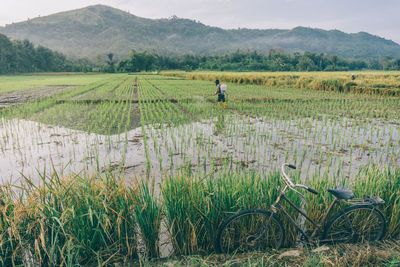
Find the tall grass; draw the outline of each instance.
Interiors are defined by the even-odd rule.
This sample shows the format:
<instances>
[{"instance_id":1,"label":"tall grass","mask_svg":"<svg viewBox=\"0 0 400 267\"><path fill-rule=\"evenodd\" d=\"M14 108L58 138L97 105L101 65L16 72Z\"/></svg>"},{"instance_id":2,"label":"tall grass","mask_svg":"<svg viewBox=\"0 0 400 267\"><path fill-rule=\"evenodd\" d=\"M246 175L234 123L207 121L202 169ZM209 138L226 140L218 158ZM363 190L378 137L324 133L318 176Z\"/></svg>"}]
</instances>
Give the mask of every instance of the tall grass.
<instances>
[{"instance_id":1,"label":"tall grass","mask_svg":"<svg viewBox=\"0 0 400 267\"><path fill-rule=\"evenodd\" d=\"M146 256L152 258L159 257L160 253L159 246L160 228L162 217L162 210L154 190L154 179L153 184L149 185L147 181L140 181L135 187L134 202L135 200L134 210L137 222L140 229L140 238L144 241L145 252Z\"/></svg>"},{"instance_id":2,"label":"tall grass","mask_svg":"<svg viewBox=\"0 0 400 267\"><path fill-rule=\"evenodd\" d=\"M169 225L172 243L176 254L181 255L186 255L196 253L208 253L214 251L213 245L218 228L224 220L236 212L243 209L258 208L268 209L271 204L277 197L281 189L280 174L275 172L265 176L261 176L257 175L253 172L247 173L240 173L227 171L219 173L216 177L204 179L182 173L175 177L168 178L163 184L162 191L166 214ZM288 227L286 245L293 245L293 240L295 235L293 227ZM295 195L290 195L291 200L295 203L299 204L299 198ZM285 226L289 226L285 217L281 217ZM296 219L296 214L291 213Z\"/></svg>"},{"instance_id":3,"label":"tall grass","mask_svg":"<svg viewBox=\"0 0 400 267\"><path fill-rule=\"evenodd\" d=\"M245 209L256 208L268 209L281 191L283 186L279 172L274 171L266 174L251 172L226 170L210 176L198 176L188 171L166 178L162 184L160 197L154 192L154 185L145 180L129 186L114 175L107 173L95 176L79 175L63 178L57 176L43 177L41 184L36 186L28 179L25 188L0 187L0 266L9 266L25 264L29 262L42 266L105 265L132 261L138 259L138 244L143 243L146 257L155 258L160 256L160 236L164 234L159 226L163 220L167 221L170 242L176 255L204 254L214 252L213 246L218 228L225 219L237 211ZM381 207L389 224L387 238L399 238L400 200L400 171L372 165L363 169L350 181L343 179L316 175L305 182L319 192L318 196L305 192L306 199L308 203L306 210L313 219L320 220L333 197L325 190L336 185L346 185L354 190L356 197L367 195L377 195L384 199L387 205ZM285 246L293 246L298 236L294 228L289 223L286 217L278 213L286 230ZM300 196L293 194L287 196L297 205L301 204ZM294 172L292 176L295 181L300 181L300 172ZM289 213L297 220L297 213L289 208Z\"/></svg>"},{"instance_id":4,"label":"tall grass","mask_svg":"<svg viewBox=\"0 0 400 267\"><path fill-rule=\"evenodd\" d=\"M7 186L8 187L0 187L0 266L9 266L18 265L22 264L21 242L20 229L19 225L20 225L22 217L20 213L21 213L21 205L15 195L11 188Z\"/></svg>"},{"instance_id":5,"label":"tall grass","mask_svg":"<svg viewBox=\"0 0 400 267\"><path fill-rule=\"evenodd\" d=\"M44 266L87 264L108 264L130 260L137 258L136 247L135 217L132 211L134 196L134 191L124 185L122 181L118 181L115 176L108 174L100 175L96 177L78 176L62 179L56 174L50 177L43 176L42 182L38 187L28 180L28 184L21 194L25 195L24 201L18 204L24 211L23 226L17 219L10 223L10 229L17 229L19 233L14 233L14 239L20 243L18 254L24 255L37 264Z\"/></svg>"},{"instance_id":6,"label":"tall grass","mask_svg":"<svg viewBox=\"0 0 400 267\"><path fill-rule=\"evenodd\" d=\"M398 238L400 233L400 170L396 169L384 168L377 165L370 165L360 170L360 171L352 186L353 189L356 196L362 196L366 195L373 196L379 196L387 203L381 207L387 221L388 225L387 238Z\"/></svg>"},{"instance_id":7,"label":"tall grass","mask_svg":"<svg viewBox=\"0 0 400 267\"><path fill-rule=\"evenodd\" d=\"M202 179L182 173L175 177L171 177L165 181L162 190L167 219L169 222L171 237L176 254L183 255L198 253L210 253L213 249L214 239L219 226L223 220L235 212L243 209L258 208L268 209L277 196L282 188L279 172L273 172L261 177L252 173L243 174L224 172L214 178ZM320 221L334 198L326 189L339 185L344 185L354 189L355 195L360 198L366 195L374 195L382 197L387 203L383 209L389 224L387 237L398 237L399 229L399 198L400 194L399 179L399 171L382 170L372 166L360 172L353 182L349 182L345 179L329 177L325 174L321 177L316 174L306 184L320 192L317 196L306 192L304 193L307 203L305 209L313 220ZM297 236L295 230L289 223L286 217L280 214L281 221L286 228L287 234L285 242L285 246L292 246L296 242ZM289 198L298 205L302 204L299 195L289 194ZM341 208L345 208L346 203L335 207L332 211L332 215ZM298 217L296 212L285 205L296 221ZM313 230L311 225L307 224L308 230Z\"/></svg>"},{"instance_id":8,"label":"tall grass","mask_svg":"<svg viewBox=\"0 0 400 267\"><path fill-rule=\"evenodd\" d=\"M325 174L322 178L315 175L306 183L311 187L317 190L319 193L318 195L306 194L306 198L308 203L307 211L311 218L317 221L321 220L325 212L334 198L333 195L327 192L327 188L333 188L337 186L345 186L352 189L356 198L362 198L365 196L380 196L386 203L383 205L379 206L385 216L388 226L386 238L398 238L400 231L400 173L399 169L392 169L375 165L369 165L360 169L357 175L351 179L344 179L341 177L329 177ZM346 204L340 203L331 211L331 217L341 208L346 208ZM313 228L312 224L306 224L311 231Z\"/></svg>"}]
</instances>

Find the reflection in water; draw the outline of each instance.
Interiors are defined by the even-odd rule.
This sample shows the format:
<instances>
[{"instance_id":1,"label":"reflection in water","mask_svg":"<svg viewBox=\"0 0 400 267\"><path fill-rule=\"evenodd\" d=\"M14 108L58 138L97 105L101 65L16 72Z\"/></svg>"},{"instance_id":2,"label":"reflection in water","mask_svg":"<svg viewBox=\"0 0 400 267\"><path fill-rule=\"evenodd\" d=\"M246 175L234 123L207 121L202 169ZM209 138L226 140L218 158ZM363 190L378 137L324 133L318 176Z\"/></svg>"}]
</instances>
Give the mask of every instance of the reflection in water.
<instances>
[{"instance_id":1,"label":"reflection in water","mask_svg":"<svg viewBox=\"0 0 400 267\"><path fill-rule=\"evenodd\" d=\"M213 134L217 135L222 134L226 127L225 120L225 114L223 110L217 117L217 120L215 124L215 133Z\"/></svg>"},{"instance_id":2,"label":"reflection in water","mask_svg":"<svg viewBox=\"0 0 400 267\"><path fill-rule=\"evenodd\" d=\"M242 170L254 170L258 172L268 172L280 166L282 162L289 162L298 166L302 173L301 177L307 177L316 170L323 174L327 168L333 178L340 175L351 176L358 172L360 166L364 166L369 163L377 163L400 167L400 130L397 125L377 120L371 121L360 127L356 120L344 118L337 121L323 121L311 118L291 120L267 119L224 113L224 110L217 117L174 127L163 125L146 125L147 148L144 147L142 128L138 128L121 135L106 136L18 119L0 121L0 183L13 182L18 181L23 174L38 179L38 172L49 171L54 166L57 171L72 172L103 170L107 166L117 169L122 166L129 182L131 174L142 178L148 168L148 177L156 177L156 184L160 184L164 175L174 175L181 169L189 170L201 174L208 173L216 168L221 170L226 167Z\"/></svg>"},{"instance_id":3,"label":"reflection in water","mask_svg":"<svg viewBox=\"0 0 400 267\"><path fill-rule=\"evenodd\" d=\"M138 166L144 162L144 154L142 141L136 137L141 135L141 128L129 131L125 140L125 134L120 136L119 135L107 136L84 132L56 126L42 124L37 122L22 120L18 119L8 120L3 119L0 123L0 184L10 183L14 184L24 180L23 176L29 177L37 181L42 173L50 174L54 169L60 174L69 174L84 171L92 173L96 170L102 170L107 166L118 167L119 165L130 166Z\"/></svg>"}]
</instances>

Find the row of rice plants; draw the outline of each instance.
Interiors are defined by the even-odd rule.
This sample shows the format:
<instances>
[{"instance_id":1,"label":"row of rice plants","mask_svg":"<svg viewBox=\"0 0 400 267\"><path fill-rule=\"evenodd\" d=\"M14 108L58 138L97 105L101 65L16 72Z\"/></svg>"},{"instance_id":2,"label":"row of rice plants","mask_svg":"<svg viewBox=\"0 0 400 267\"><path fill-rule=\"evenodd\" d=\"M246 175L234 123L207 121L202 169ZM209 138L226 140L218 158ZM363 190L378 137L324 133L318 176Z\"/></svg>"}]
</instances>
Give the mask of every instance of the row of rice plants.
<instances>
[{"instance_id":1,"label":"row of rice plants","mask_svg":"<svg viewBox=\"0 0 400 267\"><path fill-rule=\"evenodd\" d=\"M75 165L91 170L104 168L104 164L111 164L116 159L120 165L124 164L128 140L128 131L137 126L133 105L130 101L120 100L107 100L96 102L87 102L75 101L70 99L86 93L100 90L106 92L110 92L115 84L122 83L115 76L83 87L72 89L64 94L28 103L3 110L2 115L0 147L4 157L12 157L16 160L13 180L16 176L21 177L19 171L36 177L36 167L40 173L51 164L57 165L57 170L61 171L67 164L75 163L69 167L75 169ZM133 98L134 88L132 78L129 86L128 80L124 82L125 94L128 98ZM9 160L0 160L1 167L6 174L12 170L7 166L3 169ZM10 178L4 177L4 182Z\"/></svg>"},{"instance_id":2,"label":"row of rice plants","mask_svg":"<svg viewBox=\"0 0 400 267\"><path fill-rule=\"evenodd\" d=\"M22 105L16 107L12 106L0 110L2 117L7 118L26 118L31 115L38 112L42 111L55 105L61 100L69 100L73 98L91 91L97 90L97 89L102 87L107 88L109 87L108 83L110 78L108 78L85 85L78 87L74 87L64 91L58 94L57 93L51 96L36 101L28 102Z\"/></svg>"},{"instance_id":3,"label":"row of rice plants","mask_svg":"<svg viewBox=\"0 0 400 267\"><path fill-rule=\"evenodd\" d=\"M140 116L145 147L146 161L146 166L147 174L150 175L151 169L152 167L154 172L159 172L163 170L163 166L162 161L165 161L164 155L159 152L164 148L162 144L157 141L156 131L154 131L154 127L160 127L165 128L169 126L177 125L183 123L188 122L188 114L184 114L175 104L167 100L157 99L158 96L163 95L160 90L153 86L153 85L141 77L138 81L138 91ZM154 161L153 158L157 159L160 163L159 168L155 168L155 164L150 163ZM149 147L148 141L149 137L154 145ZM155 156L151 158L150 151L155 151ZM176 143L175 138L174 141Z\"/></svg>"},{"instance_id":4,"label":"row of rice plants","mask_svg":"<svg viewBox=\"0 0 400 267\"><path fill-rule=\"evenodd\" d=\"M198 81L194 82L190 80L174 79L156 79L152 76L147 76L149 77L144 77L149 83L163 92L163 94L167 95L169 99L180 100L195 100L199 101L212 96L215 91L215 84L208 81Z\"/></svg>"},{"instance_id":5,"label":"row of rice plants","mask_svg":"<svg viewBox=\"0 0 400 267\"><path fill-rule=\"evenodd\" d=\"M134 78L126 79L124 83L123 83L114 91L112 96L110 96L111 98L116 99L128 101L137 101L138 99L138 90L137 79L135 76Z\"/></svg>"},{"instance_id":6,"label":"row of rice plants","mask_svg":"<svg viewBox=\"0 0 400 267\"><path fill-rule=\"evenodd\" d=\"M165 95L164 95L158 90L154 86L147 82L143 82L141 81L146 81L141 79L139 81L141 90L138 91L138 97L140 101L155 101L163 99L165 99Z\"/></svg>"},{"instance_id":7,"label":"row of rice plants","mask_svg":"<svg viewBox=\"0 0 400 267\"><path fill-rule=\"evenodd\" d=\"M208 170L216 165L223 168L225 162L263 170L267 170L276 167L274 161L288 159L301 165L304 174L311 174L320 163L333 172L337 170L351 176L358 167L369 162L386 164L391 163L397 165L400 158L399 129L395 122L398 115L398 100L390 99L363 101L346 100L314 101L293 100L289 101L264 101L260 102L242 101L233 101L229 103L230 110L222 112L217 105L207 101L179 99L176 104L186 113L170 116L168 110L158 112L157 104L151 103L144 111L144 121L153 125L147 133L150 141L149 158L153 160L152 166L160 166L159 170L169 166L170 173L189 164L195 169ZM159 84L157 89L173 97L175 92L186 92L183 85L179 86L178 81L171 79L166 82L176 83L176 90ZM183 122L198 121L191 124L179 125ZM168 118L168 124L162 124L164 118ZM192 84L194 95L196 95L196 88ZM155 82L162 83L159 77ZM388 120L394 123L389 125ZM201 90L200 85L197 90Z\"/></svg>"}]
</instances>

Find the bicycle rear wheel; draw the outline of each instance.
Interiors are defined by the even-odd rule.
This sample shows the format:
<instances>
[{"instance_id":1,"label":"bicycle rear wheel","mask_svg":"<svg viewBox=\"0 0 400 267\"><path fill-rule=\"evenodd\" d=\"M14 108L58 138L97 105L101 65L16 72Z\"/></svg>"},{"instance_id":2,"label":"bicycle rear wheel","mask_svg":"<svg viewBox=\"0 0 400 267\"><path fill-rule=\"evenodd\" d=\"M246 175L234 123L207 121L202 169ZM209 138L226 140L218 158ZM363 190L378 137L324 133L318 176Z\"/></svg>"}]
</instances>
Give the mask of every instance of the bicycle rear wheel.
<instances>
[{"instance_id":1,"label":"bicycle rear wheel","mask_svg":"<svg viewBox=\"0 0 400 267\"><path fill-rule=\"evenodd\" d=\"M356 242L377 241L382 239L386 232L386 220L381 212L373 206L359 205L352 206L345 209L334 216L325 229L322 239L323 241L335 243L340 242Z\"/></svg>"},{"instance_id":2,"label":"bicycle rear wheel","mask_svg":"<svg viewBox=\"0 0 400 267\"><path fill-rule=\"evenodd\" d=\"M264 250L268 248L278 249L283 245L285 232L281 222L278 217L269 211L261 210L245 210L231 216L223 223L219 229L217 236L215 247L218 253L241 253L249 251Z\"/></svg>"}]
</instances>

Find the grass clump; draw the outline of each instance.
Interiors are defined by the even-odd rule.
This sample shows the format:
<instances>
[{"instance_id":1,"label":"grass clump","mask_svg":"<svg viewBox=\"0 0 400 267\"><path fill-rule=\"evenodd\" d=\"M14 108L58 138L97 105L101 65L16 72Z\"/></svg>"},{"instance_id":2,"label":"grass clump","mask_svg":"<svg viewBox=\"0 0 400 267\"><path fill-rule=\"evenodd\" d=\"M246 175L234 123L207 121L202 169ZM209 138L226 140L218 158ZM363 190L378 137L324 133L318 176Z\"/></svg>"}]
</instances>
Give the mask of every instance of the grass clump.
<instances>
[{"instance_id":1,"label":"grass clump","mask_svg":"<svg viewBox=\"0 0 400 267\"><path fill-rule=\"evenodd\" d=\"M124 185L123 181L118 181L114 175L107 174L89 177L74 176L67 179L60 179L56 174L50 177L43 177L42 184L38 186L29 183L29 187L25 190L27 197L24 204L26 212L25 235L22 243L32 261L42 266L93 264L103 265L115 262L124 262L137 258L136 247L136 233L135 228L136 220L132 210L134 191Z\"/></svg>"},{"instance_id":2,"label":"grass clump","mask_svg":"<svg viewBox=\"0 0 400 267\"><path fill-rule=\"evenodd\" d=\"M382 211L385 216L388 225L387 238L398 238L400 233L400 170L398 169L383 168L377 165L372 165L360 170L358 176L355 180L353 187L356 196L379 196L386 202L385 205L381 206Z\"/></svg>"},{"instance_id":3,"label":"grass clump","mask_svg":"<svg viewBox=\"0 0 400 267\"><path fill-rule=\"evenodd\" d=\"M259 208L268 209L272 203L277 197L280 191L279 173L274 172L262 178L254 173L240 173L222 172L215 176L215 178L202 178L182 173L175 177L171 177L166 180L163 185L162 190L163 199L173 247L176 255L188 255L196 253L209 253L214 251L214 244L217 231L223 221L236 212L244 209L255 208ZM284 226L288 226L286 245L293 245L295 235L294 228L287 223L287 218L281 216ZM299 198L293 194L288 197L295 203L299 204ZM296 214L289 210L290 214L297 218Z\"/></svg>"},{"instance_id":4,"label":"grass clump","mask_svg":"<svg viewBox=\"0 0 400 267\"><path fill-rule=\"evenodd\" d=\"M141 235L140 236L144 243L145 252L145 256L149 258L158 258L160 255L160 246L159 242L160 234L160 228L162 217L162 209L156 196L155 197L154 184L150 186L147 181L140 181L135 188L134 201L135 201L134 210L138 226L139 226Z\"/></svg>"},{"instance_id":5,"label":"grass clump","mask_svg":"<svg viewBox=\"0 0 400 267\"><path fill-rule=\"evenodd\" d=\"M14 194L10 187L0 187L0 266L13 266L22 264L22 251L20 231L22 229L20 225L22 217L21 214L22 212L20 208L21 206L18 199L16 199Z\"/></svg>"}]
</instances>

